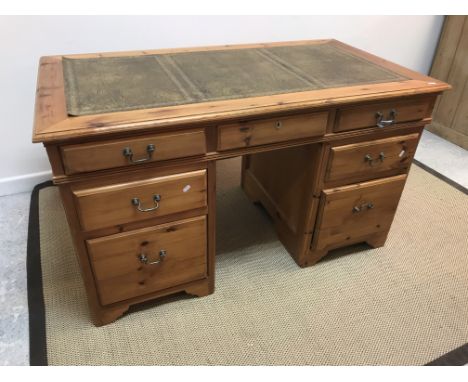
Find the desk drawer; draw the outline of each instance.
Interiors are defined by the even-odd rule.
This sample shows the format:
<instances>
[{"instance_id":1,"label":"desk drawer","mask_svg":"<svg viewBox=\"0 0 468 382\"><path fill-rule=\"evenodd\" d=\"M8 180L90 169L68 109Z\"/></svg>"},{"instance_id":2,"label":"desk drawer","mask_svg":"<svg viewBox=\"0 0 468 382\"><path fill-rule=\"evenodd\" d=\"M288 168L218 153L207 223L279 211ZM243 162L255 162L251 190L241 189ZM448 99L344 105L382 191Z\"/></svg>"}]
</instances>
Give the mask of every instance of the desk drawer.
<instances>
[{"instance_id":1,"label":"desk drawer","mask_svg":"<svg viewBox=\"0 0 468 382\"><path fill-rule=\"evenodd\" d=\"M419 137L419 134L415 133L410 135L400 136L372 141L333 147L331 149L325 180L330 182L357 178L364 180L375 178L387 171L398 170L402 172L406 172L411 163L416 150Z\"/></svg>"},{"instance_id":2,"label":"desk drawer","mask_svg":"<svg viewBox=\"0 0 468 382\"><path fill-rule=\"evenodd\" d=\"M76 201L80 222L83 230L88 231L147 219L176 213L207 206L206 185L206 169L192 172L178 174L119 184L112 184L86 189L75 189L73 193Z\"/></svg>"},{"instance_id":3,"label":"desk drawer","mask_svg":"<svg viewBox=\"0 0 468 382\"><path fill-rule=\"evenodd\" d=\"M226 150L278 142L318 136L324 135L328 119L328 112L316 113L262 120L252 121L223 125L218 127L218 150Z\"/></svg>"},{"instance_id":4,"label":"desk drawer","mask_svg":"<svg viewBox=\"0 0 468 382\"><path fill-rule=\"evenodd\" d=\"M431 116L433 101L432 99L418 99L420 100L398 101L383 103L377 103L369 104L347 108L343 108L338 110L334 131L339 132L363 128L378 127L387 128L398 123L421 120Z\"/></svg>"},{"instance_id":5,"label":"desk drawer","mask_svg":"<svg viewBox=\"0 0 468 382\"><path fill-rule=\"evenodd\" d=\"M86 172L110 168L130 166L137 166L143 163L159 161L183 157L201 155L206 152L205 137L203 129L179 133L156 134L129 139L122 139L84 144L68 145L62 147L61 150L63 162L66 174L72 174L82 172Z\"/></svg>"},{"instance_id":6,"label":"desk drawer","mask_svg":"<svg viewBox=\"0 0 468 382\"><path fill-rule=\"evenodd\" d=\"M162 225L96 239L88 240L87 245L101 302L104 305L124 300L207 277L207 259L206 218L203 216L196 218Z\"/></svg>"},{"instance_id":7,"label":"desk drawer","mask_svg":"<svg viewBox=\"0 0 468 382\"><path fill-rule=\"evenodd\" d=\"M320 250L363 241L374 233L389 231L405 183L406 175L399 175L394 177L386 178L322 191L318 218L314 238L313 249Z\"/></svg>"}]
</instances>

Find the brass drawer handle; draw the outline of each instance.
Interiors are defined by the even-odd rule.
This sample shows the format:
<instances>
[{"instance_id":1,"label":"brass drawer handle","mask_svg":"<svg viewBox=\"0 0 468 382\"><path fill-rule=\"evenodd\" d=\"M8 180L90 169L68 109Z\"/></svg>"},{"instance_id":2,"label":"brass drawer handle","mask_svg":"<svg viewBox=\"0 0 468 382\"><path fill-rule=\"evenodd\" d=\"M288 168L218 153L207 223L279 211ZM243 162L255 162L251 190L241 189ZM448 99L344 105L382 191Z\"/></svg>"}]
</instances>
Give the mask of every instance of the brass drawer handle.
<instances>
[{"instance_id":1,"label":"brass drawer handle","mask_svg":"<svg viewBox=\"0 0 468 382\"><path fill-rule=\"evenodd\" d=\"M135 197L136 198L132 198L131 203L141 212L148 212L153 211L159 208L159 203L161 199L161 197L159 194L155 194L154 196L153 194L153 200L154 206L149 208L144 208L142 207L140 199Z\"/></svg>"},{"instance_id":2,"label":"brass drawer handle","mask_svg":"<svg viewBox=\"0 0 468 382\"><path fill-rule=\"evenodd\" d=\"M374 207L374 204L370 202L368 203L364 203L359 206L354 206L352 210L353 213L356 213L371 209L375 208Z\"/></svg>"},{"instance_id":3,"label":"brass drawer handle","mask_svg":"<svg viewBox=\"0 0 468 382\"><path fill-rule=\"evenodd\" d=\"M137 159L133 159L133 155L134 155L131 148L126 146L123 150L123 154L127 159L129 163L134 164L145 162L151 160L153 153L155 150L155 145L153 144L148 144L147 149L146 147L147 155L145 158Z\"/></svg>"},{"instance_id":4,"label":"brass drawer handle","mask_svg":"<svg viewBox=\"0 0 468 382\"><path fill-rule=\"evenodd\" d=\"M364 160L369 163L370 166L373 166L376 161L380 161L382 164L386 157L384 153L385 152L380 152L379 156L377 159L373 158L372 157L370 154L365 155Z\"/></svg>"},{"instance_id":5,"label":"brass drawer handle","mask_svg":"<svg viewBox=\"0 0 468 382\"><path fill-rule=\"evenodd\" d=\"M151 262L149 262L149 260L146 254L142 252L138 257L138 258L140 261L142 263L146 265L155 265L160 263L164 260L167 255L167 252L164 250L160 250L159 255L159 259L155 261Z\"/></svg>"},{"instance_id":6,"label":"brass drawer handle","mask_svg":"<svg viewBox=\"0 0 468 382\"><path fill-rule=\"evenodd\" d=\"M393 124L397 121L396 120L397 113L395 109L392 109L389 114L389 119L385 120L383 119L384 117L383 113L379 111L379 112L376 113L377 125L377 127L382 128Z\"/></svg>"}]
</instances>

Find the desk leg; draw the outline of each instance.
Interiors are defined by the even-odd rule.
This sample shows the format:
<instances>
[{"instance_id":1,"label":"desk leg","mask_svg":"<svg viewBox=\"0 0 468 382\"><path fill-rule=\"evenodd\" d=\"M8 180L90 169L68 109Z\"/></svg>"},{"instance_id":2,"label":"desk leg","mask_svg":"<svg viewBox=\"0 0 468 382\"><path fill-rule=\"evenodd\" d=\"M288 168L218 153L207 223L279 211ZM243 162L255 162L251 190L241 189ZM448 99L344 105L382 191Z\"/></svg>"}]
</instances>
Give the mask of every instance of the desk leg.
<instances>
[{"instance_id":1,"label":"desk leg","mask_svg":"<svg viewBox=\"0 0 468 382\"><path fill-rule=\"evenodd\" d=\"M99 326L103 326L111 323L115 321L128 311L130 305L119 305L119 306L111 308L100 307L100 308L93 310L93 320L95 325L99 327Z\"/></svg>"},{"instance_id":2,"label":"desk leg","mask_svg":"<svg viewBox=\"0 0 468 382\"><path fill-rule=\"evenodd\" d=\"M342 244L340 245L331 247L327 249L323 249L315 250L311 249L308 254L307 258L302 266L308 266L313 265L319 261L324 257L333 249L344 247L347 245ZM356 240L353 244L360 242L366 242L370 247L376 248L384 246L388 235L389 231L381 233L377 233L365 239L360 240Z\"/></svg>"},{"instance_id":3,"label":"desk leg","mask_svg":"<svg viewBox=\"0 0 468 382\"><path fill-rule=\"evenodd\" d=\"M198 284L197 284L185 289L186 293L194 296L201 297L206 296L213 293L214 289L214 285L209 278L207 282L204 281Z\"/></svg>"},{"instance_id":4,"label":"desk leg","mask_svg":"<svg viewBox=\"0 0 468 382\"><path fill-rule=\"evenodd\" d=\"M300 266L305 267L310 266L315 264L328 254L329 250L324 249L326 250L313 250L309 251L309 254L302 265Z\"/></svg>"},{"instance_id":5,"label":"desk leg","mask_svg":"<svg viewBox=\"0 0 468 382\"><path fill-rule=\"evenodd\" d=\"M208 204L207 227L207 271L208 277L207 281L203 280L203 281L185 289L186 293L200 297L214 293L215 283L215 266L216 244L216 161L212 161L207 163L207 192Z\"/></svg>"},{"instance_id":6,"label":"desk leg","mask_svg":"<svg viewBox=\"0 0 468 382\"><path fill-rule=\"evenodd\" d=\"M366 240L367 244L374 248L382 247L385 243L389 232L388 230L387 232L376 234Z\"/></svg>"},{"instance_id":7,"label":"desk leg","mask_svg":"<svg viewBox=\"0 0 468 382\"><path fill-rule=\"evenodd\" d=\"M208 217L207 221L208 227L207 226L208 258L208 287L207 294L210 294L214 292L215 284L215 267L216 245L216 161L212 161L207 164L208 188Z\"/></svg>"}]
</instances>

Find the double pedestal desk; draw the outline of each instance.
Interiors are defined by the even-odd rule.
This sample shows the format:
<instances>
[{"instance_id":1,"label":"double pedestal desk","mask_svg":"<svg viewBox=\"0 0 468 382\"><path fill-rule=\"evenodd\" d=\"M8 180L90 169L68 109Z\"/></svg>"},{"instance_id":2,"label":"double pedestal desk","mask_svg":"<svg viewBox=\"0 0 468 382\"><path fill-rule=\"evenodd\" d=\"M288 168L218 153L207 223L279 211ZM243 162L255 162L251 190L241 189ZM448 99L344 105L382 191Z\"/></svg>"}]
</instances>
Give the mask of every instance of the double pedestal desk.
<instances>
[{"instance_id":1,"label":"double pedestal desk","mask_svg":"<svg viewBox=\"0 0 468 382\"><path fill-rule=\"evenodd\" d=\"M364 241L373 247L384 246L422 130L429 121L436 98L448 85L334 40L316 40L280 43L44 57L40 60L33 141L44 143L52 167L54 183L59 187L95 324L104 325L118 318L133 304L182 291L197 296L213 294L215 283L215 229L216 161L242 155L242 188L251 200L262 204L271 216L280 240L300 267L311 266L333 249Z\"/></svg>"}]
</instances>

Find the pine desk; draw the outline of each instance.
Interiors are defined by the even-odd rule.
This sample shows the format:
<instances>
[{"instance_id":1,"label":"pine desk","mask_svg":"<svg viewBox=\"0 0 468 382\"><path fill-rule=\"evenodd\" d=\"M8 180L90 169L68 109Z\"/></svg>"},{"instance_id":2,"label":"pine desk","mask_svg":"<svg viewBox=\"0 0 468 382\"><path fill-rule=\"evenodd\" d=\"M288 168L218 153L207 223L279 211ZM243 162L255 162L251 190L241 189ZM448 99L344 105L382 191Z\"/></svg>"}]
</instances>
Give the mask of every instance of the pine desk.
<instances>
[{"instance_id":1,"label":"pine desk","mask_svg":"<svg viewBox=\"0 0 468 382\"><path fill-rule=\"evenodd\" d=\"M121 316L132 304L183 291L200 297L214 292L215 246L215 168L217 160L242 155L242 187L251 200L260 202L273 218L278 237L300 267L313 265L332 249L364 241L374 247L384 246L423 127L429 122L437 95L450 87L445 83L412 71L334 40L317 40L280 43L43 57L40 61L36 102L33 141L44 143L52 167L54 183L59 187L96 326L106 324Z\"/></svg>"}]
</instances>

